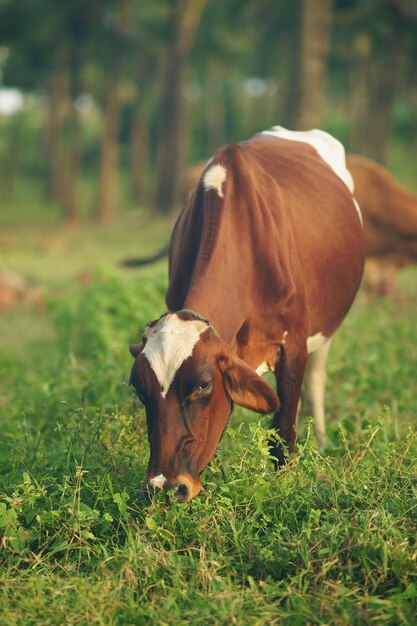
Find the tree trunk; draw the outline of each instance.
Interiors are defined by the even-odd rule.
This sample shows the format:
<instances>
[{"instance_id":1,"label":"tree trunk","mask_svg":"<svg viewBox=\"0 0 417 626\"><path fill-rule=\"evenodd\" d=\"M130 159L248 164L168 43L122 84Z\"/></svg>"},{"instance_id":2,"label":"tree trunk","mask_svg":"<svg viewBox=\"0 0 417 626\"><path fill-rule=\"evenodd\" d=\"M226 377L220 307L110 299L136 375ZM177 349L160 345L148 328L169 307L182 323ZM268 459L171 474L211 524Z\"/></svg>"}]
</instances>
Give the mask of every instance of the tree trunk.
<instances>
[{"instance_id":1,"label":"tree trunk","mask_svg":"<svg viewBox=\"0 0 417 626\"><path fill-rule=\"evenodd\" d=\"M213 152L225 143L225 100L223 90L223 83L221 79L219 81L219 63L214 64L209 62L207 65L207 69L205 77L205 93L209 95L205 100L205 106L207 130L208 150L206 156L213 154Z\"/></svg>"},{"instance_id":2,"label":"tree trunk","mask_svg":"<svg viewBox=\"0 0 417 626\"><path fill-rule=\"evenodd\" d=\"M367 125L369 120L369 116L364 114L368 106L368 71L370 55L372 44L369 32L360 32L355 35L351 44L351 59L349 67L350 72L349 91L349 116L352 122L349 139L349 151L364 154L364 148L363 141L367 139Z\"/></svg>"},{"instance_id":3,"label":"tree trunk","mask_svg":"<svg viewBox=\"0 0 417 626\"><path fill-rule=\"evenodd\" d=\"M130 8L131 0L117 0L117 20L114 37L111 47L111 55L105 84L102 140L100 149L99 166L99 178L98 197L96 215L98 220L102 222L108 221L115 217L117 212L118 194L118 176L119 136L121 100L120 95L124 49L124 41Z\"/></svg>"},{"instance_id":4,"label":"tree trunk","mask_svg":"<svg viewBox=\"0 0 417 626\"><path fill-rule=\"evenodd\" d=\"M133 107L133 116L131 132L131 142L130 146L131 152L131 179L132 185L131 189L133 198L136 203L146 202L149 186L146 182L148 178L147 174L149 170L150 158L150 142L148 118L144 100L144 91L150 90L152 83L160 84L161 80L158 80L158 71L160 64L156 64L151 63L148 57L141 52L137 64L137 69L136 86Z\"/></svg>"},{"instance_id":5,"label":"tree trunk","mask_svg":"<svg viewBox=\"0 0 417 626\"><path fill-rule=\"evenodd\" d=\"M21 130L22 126L22 115L16 112L10 120L6 146L6 155L5 166L2 170L2 185L5 195L8 199L12 199L14 195L15 182L18 178L20 167Z\"/></svg>"},{"instance_id":6,"label":"tree trunk","mask_svg":"<svg viewBox=\"0 0 417 626\"><path fill-rule=\"evenodd\" d=\"M399 79L402 47L405 23L401 14L396 11L395 6L391 5L390 9L391 13L390 19L386 20L383 39L379 44L375 41L368 41L368 48L364 47L362 54L358 54L354 69L352 84L352 90L354 94L354 106L352 114L354 120L351 135L349 150L365 155L383 164L386 164L387 148L391 127L392 112ZM378 47L377 54L371 47Z\"/></svg>"},{"instance_id":7,"label":"tree trunk","mask_svg":"<svg viewBox=\"0 0 417 626\"><path fill-rule=\"evenodd\" d=\"M118 181L118 145L120 105L119 92L119 74L114 71L110 72L105 87L105 107L103 117L103 123L102 140L100 148L98 200L97 209L97 216L98 220L103 222L111 219L115 216L116 212Z\"/></svg>"},{"instance_id":8,"label":"tree trunk","mask_svg":"<svg viewBox=\"0 0 417 626\"><path fill-rule=\"evenodd\" d=\"M51 178L50 193L61 209L66 222L75 222L78 218L78 207L76 183L77 177L74 167L75 161L73 150L77 142L77 132L78 124L70 95L69 48L65 43L56 51L50 84L49 95L49 107L46 132L46 141L50 164ZM70 126L70 140L65 140L65 126Z\"/></svg>"},{"instance_id":9,"label":"tree trunk","mask_svg":"<svg viewBox=\"0 0 417 626\"><path fill-rule=\"evenodd\" d=\"M146 197L146 190L145 185L147 170L149 150L149 140L147 118L140 100L136 103L132 128L131 149L131 158L132 170L131 174L132 184L132 192L135 203L143 202Z\"/></svg>"},{"instance_id":10,"label":"tree trunk","mask_svg":"<svg viewBox=\"0 0 417 626\"><path fill-rule=\"evenodd\" d=\"M290 61L292 68L286 111L286 118L290 127L295 129L304 130L320 126L322 122L326 68L330 40L332 17L332 0L297 0L297 21L294 32L293 49L290 56Z\"/></svg>"},{"instance_id":11,"label":"tree trunk","mask_svg":"<svg viewBox=\"0 0 417 626\"><path fill-rule=\"evenodd\" d=\"M301 49L301 18L302 0L294 0L294 22L288 34L286 56L287 60L286 67L286 79L284 88L285 92L282 103L277 103L282 109L282 116L280 109L278 117L287 128L291 129L295 128L297 114L300 96L300 79ZM278 99L280 96L280 90L278 90Z\"/></svg>"},{"instance_id":12,"label":"tree trunk","mask_svg":"<svg viewBox=\"0 0 417 626\"><path fill-rule=\"evenodd\" d=\"M74 223L79 220L79 214L80 210L78 192L78 183L80 178L81 162L81 132L78 114L71 103L71 109L68 121L67 128L68 133L65 142L65 149L63 157L63 165L66 171L65 181L66 189L65 196L63 199L63 207L66 221L70 223Z\"/></svg>"},{"instance_id":13,"label":"tree trunk","mask_svg":"<svg viewBox=\"0 0 417 626\"><path fill-rule=\"evenodd\" d=\"M158 153L158 165L157 169L155 207L157 211L168 213L180 202L182 191L182 177L184 172L187 146L187 128L185 122L185 104L184 95L189 55L194 43L199 22L207 0L175 0L173 20L173 33L167 72L164 83L165 87Z\"/></svg>"},{"instance_id":14,"label":"tree trunk","mask_svg":"<svg viewBox=\"0 0 417 626\"><path fill-rule=\"evenodd\" d=\"M50 163L51 172L50 189L51 195L54 200L59 203L64 194L63 190L62 143L62 129L69 97L69 91L68 84L69 80L68 73L68 51L66 47L62 47L56 50L49 87L49 103L46 132L46 142Z\"/></svg>"}]
</instances>

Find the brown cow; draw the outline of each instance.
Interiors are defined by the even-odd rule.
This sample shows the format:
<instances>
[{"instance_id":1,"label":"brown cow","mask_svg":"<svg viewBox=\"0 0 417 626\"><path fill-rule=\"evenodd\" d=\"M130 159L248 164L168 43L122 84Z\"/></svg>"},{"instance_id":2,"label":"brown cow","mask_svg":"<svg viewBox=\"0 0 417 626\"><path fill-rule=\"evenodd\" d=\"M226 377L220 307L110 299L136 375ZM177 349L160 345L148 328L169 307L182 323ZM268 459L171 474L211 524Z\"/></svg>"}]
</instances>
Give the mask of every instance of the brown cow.
<instances>
[{"instance_id":1,"label":"brown cow","mask_svg":"<svg viewBox=\"0 0 417 626\"><path fill-rule=\"evenodd\" d=\"M366 264L366 275L368 286L381 293L386 293L393 288L396 274L401 267L417 262L417 195L399 185L385 168L368 158L352 154L347 156L347 166L353 177L355 188L355 196L361 208L364 224Z\"/></svg>"},{"instance_id":2,"label":"brown cow","mask_svg":"<svg viewBox=\"0 0 417 626\"><path fill-rule=\"evenodd\" d=\"M311 393L317 434L324 438L323 404L326 358L332 336L344 318L358 289L363 269L363 235L361 221L350 190L351 179L346 169L343 148L339 142L320 130L296 134L278 127L238 144L228 145L217 151L207 166L195 192L176 223L171 240L169 285L166 300L169 312L147 326L141 343L130 347L135 360L131 374L131 381L146 409L150 456L144 483L145 488L173 489L181 502L198 495L201 488L199 475L212 458L235 403L259 413L275 412L272 424L291 453L295 450L295 422L301 387L308 354L312 357ZM278 394L258 375L268 370L275 371ZM275 443L271 449L279 465L284 462L283 445Z\"/></svg>"}]
</instances>

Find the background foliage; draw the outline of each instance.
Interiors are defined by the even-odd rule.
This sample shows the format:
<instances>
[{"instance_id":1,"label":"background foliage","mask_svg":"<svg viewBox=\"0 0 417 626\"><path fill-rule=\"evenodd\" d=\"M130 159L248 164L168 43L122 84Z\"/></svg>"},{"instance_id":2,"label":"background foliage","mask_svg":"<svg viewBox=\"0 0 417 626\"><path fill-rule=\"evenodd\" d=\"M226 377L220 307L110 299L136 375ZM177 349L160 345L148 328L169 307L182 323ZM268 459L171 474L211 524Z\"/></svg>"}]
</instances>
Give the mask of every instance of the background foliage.
<instances>
[{"instance_id":1,"label":"background foliage","mask_svg":"<svg viewBox=\"0 0 417 626\"><path fill-rule=\"evenodd\" d=\"M370 300L361 295L334 342L330 360L327 404L330 447L324 456L317 451L309 422L300 435L297 453L287 467L276 474L267 454L268 419L238 410L221 445L221 454L203 474L203 492L188 505L180 505L161 494L149 503L140 490L148 456L145 415L127 384L131 362L126 346L137 339L145 323L161 314L167 277L164 262L133 276L109 267L131 244L147 246L152 223L126 235L126 229L96 229L94 240L82 232L72 235L91 263L97 254L102 267L83 280L65 278L73 269L69 250L53 248L39 256L27 255L28 236L20 238L6 256L10 265L42 278L47 307L40 310L25 302L1 315L0 396L2 431L0 442L0 608L4 624L146 624L178 624L187 621L208 624L322 624L414 624L417 613L416 526L417 445L415 425L417 350L415 340L415 269L402 274L399 291L393 300ZM36 250L46 242L44 233L30 243ZM161 240L169 225L160 221Z\"/></svg>"},{"instance_id":2,"label":"background foliage","mask_svg":"<svg viewBox=\"0 0 417 626\"><path fill-rule=\"evenodd\" d=\"M223 143L240 140L277 123L293 128L322 127L334 133L349 149L389 163L404 182L416 181L415 158L417 127L416 55L417 51L417 9L414 0L298 0L291 2L287 0L140 0L76 0L69 3L49 0L2 0L0 7L0 68L3 85L24 94L23 106L13 115L0 116L0 155L2 187L16 211L25 212L28 198L52 205L67 222L91 215L102 221L111 219L122 208L153 205L154 210L168 212L182 203L185 165L206 158ZM397 153L410 162L411 173L398 166Z\"/></svg>"}]
</instances>

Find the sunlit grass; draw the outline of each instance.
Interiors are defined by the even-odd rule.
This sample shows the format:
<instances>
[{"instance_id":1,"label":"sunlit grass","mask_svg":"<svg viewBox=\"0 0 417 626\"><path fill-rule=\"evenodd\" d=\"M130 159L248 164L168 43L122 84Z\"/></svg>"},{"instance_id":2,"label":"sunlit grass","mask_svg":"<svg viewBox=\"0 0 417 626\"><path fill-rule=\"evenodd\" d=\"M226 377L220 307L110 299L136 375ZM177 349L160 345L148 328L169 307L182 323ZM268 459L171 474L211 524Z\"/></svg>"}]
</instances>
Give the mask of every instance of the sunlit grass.
<instances>
[{"instance_id":1,"label":"sunlit grass","mask_svg":"<svg viewBox=\"0 0 417 626\"><path fill-rule=\"evenodd\" d=\"M415 430L417 398L416 270L406 271L399 280L400 289L392 301L360 297L334 341L330 357L327 402L330 446L325 456L318 452L308 419L299 439L298 450L287 467L275 474L266 446L268 420L238 409L221 444L220 454L202 475L203 492L188 505L180 505L161 493L149 503L140 490L148 455L144 414L127 384L131 359L126 346L137 338L145 323L164 312L165 264L131 272L116 267L120 257L151 252L165 241L169 225L164 222L156 229L139 221L133 229L125 224L96 230L89 227L72 234L57 233L63 245L40 254L42 242L51 232L17 233L15 244L2 256L9 268L25 273L44 294L45 307L38 309L26 302L0 316L0 413L3 427L0 444L0 611L3 624L234 624L414 624L417 614L416 524L417 442ZM87 270L86 280L77 278Z\"/></svg>"}]
</instances>

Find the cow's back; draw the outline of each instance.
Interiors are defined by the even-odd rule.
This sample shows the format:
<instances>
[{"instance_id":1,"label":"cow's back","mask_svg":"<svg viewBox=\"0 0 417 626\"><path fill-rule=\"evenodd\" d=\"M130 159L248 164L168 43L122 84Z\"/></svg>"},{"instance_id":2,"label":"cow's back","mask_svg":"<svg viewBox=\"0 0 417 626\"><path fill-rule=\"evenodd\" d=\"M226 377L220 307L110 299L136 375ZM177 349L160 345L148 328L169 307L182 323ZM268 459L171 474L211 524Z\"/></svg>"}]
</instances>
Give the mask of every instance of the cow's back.
<instances>
[{"instance_id":1,"label":"cow's back","mask_svg":"<svg viewBox=\"0 0 417 626\"><path fill-rule=\"evenodd\" d=\"M362 209L364 219L366 250L367 256L376 257L392 253L399 253L403 251L402 239L417 238L417 194L401 186L384 167L366 157L350 154L347 158L347 165L354 179L355 187L355 194Z\"/></svg>"},{"instance_id":2,"label":"cow's back","mask_svg":"<svg viewBox=\"0 0 417 626\"><path fill-rule=\"evenodd\" d=\"M170 290L166 301L181 306L180 302L192 286L199 283L202 290L214 285L226 294L233 287L233 295L240 298L239 306L249 314L250 307L261 307L264 315L287 302L290 310L292 301L297 301L310 336L316 333L332 334L342 320L357 290L363 270L363 241L362 226L349 189L311 145L278 137L260 134L241 144L227 146L218 151L206 169L194 196L178 221L172 240ZM207 173L214 167L224 168L224 178L217 189L207 185ZM181 298L175 303L173 295L182 290Z\"/></svg>"}]
</instances>

